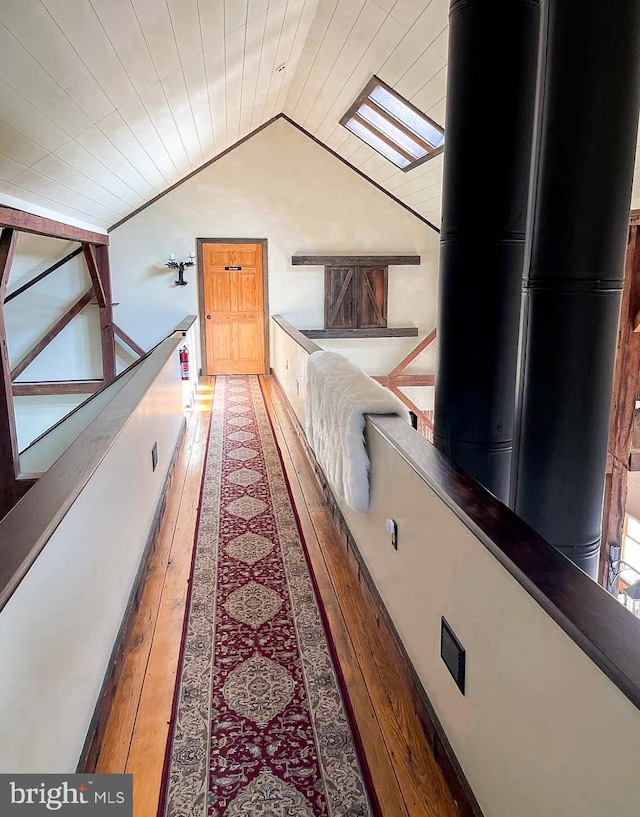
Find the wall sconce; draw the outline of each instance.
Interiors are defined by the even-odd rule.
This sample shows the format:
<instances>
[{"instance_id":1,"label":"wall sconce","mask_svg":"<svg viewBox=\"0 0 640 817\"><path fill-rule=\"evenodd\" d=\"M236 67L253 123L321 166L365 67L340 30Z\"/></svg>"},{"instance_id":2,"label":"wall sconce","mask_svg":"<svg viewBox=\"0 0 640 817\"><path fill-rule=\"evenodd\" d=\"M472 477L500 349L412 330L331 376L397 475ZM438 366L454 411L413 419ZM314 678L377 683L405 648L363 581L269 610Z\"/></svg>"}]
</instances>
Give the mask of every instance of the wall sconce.
<instances>
[{"instance_id":1,"label":"wall sconce","mask_svg":"<svg viewBox=\"0 0 640 817\"><path fill-rule=\"evenodd\" d=\"M195 262L194 263L195 254L191 252L187 261L177 261L175 255L171 254L166 264L167 267L178 270L178 279L174 282L178 286L185 286L188 282L184 278L184 272L185 268L193 266Z\"/></svg>"}]
</instances>

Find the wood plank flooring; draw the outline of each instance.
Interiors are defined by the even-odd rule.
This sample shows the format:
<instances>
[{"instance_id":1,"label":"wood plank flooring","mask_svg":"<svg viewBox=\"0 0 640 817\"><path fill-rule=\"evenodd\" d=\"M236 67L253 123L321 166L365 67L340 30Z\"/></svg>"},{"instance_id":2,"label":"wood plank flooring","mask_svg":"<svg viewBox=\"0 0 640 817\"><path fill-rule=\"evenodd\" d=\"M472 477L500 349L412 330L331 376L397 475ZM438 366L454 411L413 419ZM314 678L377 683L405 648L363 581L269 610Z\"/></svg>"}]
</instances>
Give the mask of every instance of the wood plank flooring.
<instances>
[{"instance_id":1,"label":"wood plank flooring","mask_svg":"<svg viewBox=\"0 0 640 817\"><path fill-rule=\"evenodd\" d=\"M383 817L454 817L458 812L415 712L408 686L366 592L358 578L358 568L341 541L275 381L270 376L261 379L266 402L285 467L351 705ZM129 772L134 774L134 817L156 817L179 655L200 488L210 414L212 382L207 380L199 407L188 419L187 431L156 550L138 614L138 619L128 652L124 675L116 696L98 763L99 772Z\"/></svg>"}]
</instances>

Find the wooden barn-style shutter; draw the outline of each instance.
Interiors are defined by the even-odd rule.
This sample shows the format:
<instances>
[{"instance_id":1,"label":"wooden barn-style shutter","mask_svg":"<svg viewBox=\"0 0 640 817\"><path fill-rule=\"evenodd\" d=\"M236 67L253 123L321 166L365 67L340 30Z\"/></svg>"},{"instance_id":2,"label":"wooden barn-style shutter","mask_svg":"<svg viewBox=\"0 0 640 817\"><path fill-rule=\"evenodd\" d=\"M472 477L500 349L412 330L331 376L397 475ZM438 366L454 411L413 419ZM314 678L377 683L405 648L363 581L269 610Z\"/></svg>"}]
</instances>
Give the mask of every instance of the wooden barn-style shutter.
<instances>
[{"instance_id":1,"label":"wooden barn-style shutter","mask_svg":"<svg viewBox=\"0 0 640 817\"><path fill-rule=\"evenodd\" d=\"M334 267L326 266L325 271L325 329L385 328L387 324L387 267Z\"/></svg>"},{"instance_id":2,"label":"wooden barn-style shutter","mask_svg":"<svg viewBox=\"0 0 640 817\"><path fill-rule=\"evenodd\" d=\"M325 328L352 328L357 326L356 306L357 302L356 267L325 267Z\"/></svg>"},{"instance_id":3,"label":"wooden barn-style shutter","mask_svg":"<svg viewBox=\"0 0 640 817\"><path fill-rule=\"evenodd\" d=\"M379 327L383 328L387 326L387 267L363 267L358 269L359 291L358 295L359 317L358 328L374 328Z\"/></svg>"}]
</instances>

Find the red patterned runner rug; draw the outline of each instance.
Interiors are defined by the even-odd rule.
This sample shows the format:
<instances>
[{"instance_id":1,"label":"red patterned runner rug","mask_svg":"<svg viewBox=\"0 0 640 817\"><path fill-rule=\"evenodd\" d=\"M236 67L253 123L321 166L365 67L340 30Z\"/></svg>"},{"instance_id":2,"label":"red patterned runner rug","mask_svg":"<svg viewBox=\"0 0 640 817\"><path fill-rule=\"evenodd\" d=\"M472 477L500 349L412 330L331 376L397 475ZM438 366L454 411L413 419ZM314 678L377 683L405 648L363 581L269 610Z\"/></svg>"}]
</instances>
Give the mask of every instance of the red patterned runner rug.
<instances>
[{"instance_id":1,"label":"red patterned runner rug","mask_svg":"<svg viewBox=\"0 0 640 817\"><path fill-rule=\"evenodd\" d=\"M245 376L217 377L185 635L161 812L170 817L369 817L372 813L358 756L274 437L257 378Z\"/></svg>"}]
</instances>

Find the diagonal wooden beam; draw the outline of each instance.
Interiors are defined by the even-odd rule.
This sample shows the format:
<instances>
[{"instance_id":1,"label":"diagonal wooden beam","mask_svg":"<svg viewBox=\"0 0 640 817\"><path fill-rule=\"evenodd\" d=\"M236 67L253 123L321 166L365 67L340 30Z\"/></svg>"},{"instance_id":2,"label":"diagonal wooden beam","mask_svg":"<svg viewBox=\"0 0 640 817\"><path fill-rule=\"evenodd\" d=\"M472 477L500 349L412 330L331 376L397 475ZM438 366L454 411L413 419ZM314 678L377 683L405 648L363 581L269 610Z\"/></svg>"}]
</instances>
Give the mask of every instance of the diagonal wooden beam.
<instances>
[{"instance_id":1,"label":"diagonal wooden beam","mask_svg":"<svg viewBox=\"0 0 640 817\"><path fill-rule=\"evenodd\" d=\"M113 330L116 335L128 346L137 354L141 357L147 353L124 332L120 327L113 323Z\"/></svg>"},{"instance_id":2,"label":"diagonal wooden beam","mask_svg":"<svg viewBox=\"0 0 640 817\"><path fill-rule=\"evenodd\" d=\"M93 297L94 291L92 286L81 296L24 357L11 371L11 380L13 381L22 374L25 370L55 338L71 321L78 314L88 305Z\"/></svg>"},{"instance_id":3,"label":"diagonal wooden beam","mask_svg":"<svg viewBox=\"0 0 640 817\"><path fill-rule=\"evenodd\" d=\"M112 381L116 375L116 365L115 336L113 326L113 311L109 253L109 246L96 246L95 255L96 265L103 288L104 306L99 309L100 317L101 341L102 356L103 378L106 384Z\"/></svg>"},{"instance_id":4,"label":"diagonal wooden beam","mask_svg":"<svg viewBox=\"0 0 640 817\"><path fill-rule=\"evenodd\" d=\"M402 361L389 373L388 377L394 377L401 373L403 369L407 366L423 351L434 341L437 335L437 330L435 327Z\"/></svg>"},{"instance_id":5,"label":"diagonal wooden beam","mask_svg":"<svg viewBox=\"0 0 640 817\"><path fill-rule=\"evenodd\" d=\"M37 275L25 284L10 293L4 300L5 304L9 302L61 267L78 255L82 252L82 248L79 247Z\"/></svg>"},{"instance_id":6,"label":"diagonal wooden beam","mask_svg":"<svg viewBox=\"0 0 640 817\"><path fill-rule=\"evenodd\" d=\"M422 410L421 410L398 388L394 386L388 386L387 388L396 396L398 397L409 410L413 412L428 425L431 426L431 423Z\"/></svg>"},{"instance_id":7,"label":"diagonal wooden beam","mask_svg":"<svg viewBox=\"0 0 640 817\"><path fill-rule=\"evenodd\" d=\"M103 310L106 306L106 297L102 279L96 263L96 259L94 255L93 250L90 244L84 243L82 247L89 274L91 279L98 303L98 306Z\"/></svg>"}]
</instances>

